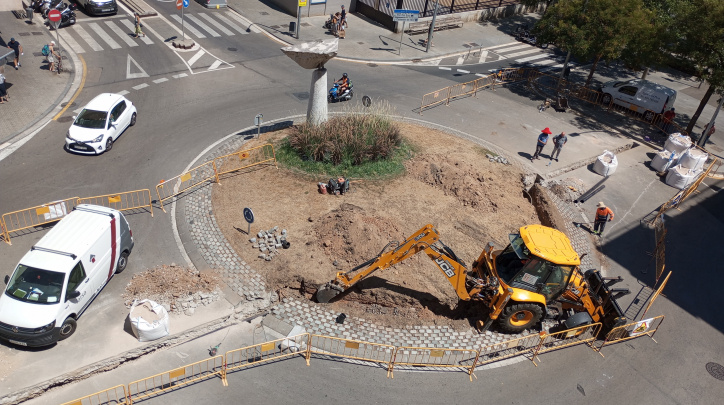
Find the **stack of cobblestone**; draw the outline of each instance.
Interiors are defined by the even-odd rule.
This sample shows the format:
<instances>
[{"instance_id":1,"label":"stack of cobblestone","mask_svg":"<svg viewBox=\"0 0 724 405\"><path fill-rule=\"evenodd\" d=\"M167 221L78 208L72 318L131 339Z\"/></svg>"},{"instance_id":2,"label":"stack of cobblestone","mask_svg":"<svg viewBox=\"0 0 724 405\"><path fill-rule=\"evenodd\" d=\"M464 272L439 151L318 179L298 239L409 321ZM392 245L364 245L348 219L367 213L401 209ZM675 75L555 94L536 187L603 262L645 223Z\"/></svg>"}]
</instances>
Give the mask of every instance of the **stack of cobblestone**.
<instances>
[{"instance_id":1,"label":"stack of cobblestone","mask_svg":"<svg viewBox=\"0 0 724 405\"><path fill-rule=\"evenodd\" d=\"M257 237L253 237L249 239L254 249L259 249L260 253L258 257L263 259L269 262L274 257L280 254L279 249L285 248L289 246L287 239L287 229L282 229L280 234L277 234L279 227L275 225L272 229L266 230L262 230L257 233Z\"/></svg>"},{"instance_id":2,"label":"stack of cobblestone","mask_svg":"<svg viewBox=\"0 0 724 405\"><path fill-rule=\"evenodd\" d=\"M223 295L219 289L209 293L203 292L199 292L183 297L179 297L175 299L175 302L171 303L160 303L168 312L178 314L183 313L188 316L195 314L195 309L201 306L206 306L220 299Z\"/></svg>"},{"instance_id":3,"label":"stack of cobblestone","mask_svg":"<svg viewBox=\"0 0 724 405\"><path fill-rule=\"evenodd\" d=\"M501 163L506 165L510 165L511 164L505 157L498 155L493 155L486 153L486 157L488 158L490 162L497 163Z\"/></svg>"}]
</instances>

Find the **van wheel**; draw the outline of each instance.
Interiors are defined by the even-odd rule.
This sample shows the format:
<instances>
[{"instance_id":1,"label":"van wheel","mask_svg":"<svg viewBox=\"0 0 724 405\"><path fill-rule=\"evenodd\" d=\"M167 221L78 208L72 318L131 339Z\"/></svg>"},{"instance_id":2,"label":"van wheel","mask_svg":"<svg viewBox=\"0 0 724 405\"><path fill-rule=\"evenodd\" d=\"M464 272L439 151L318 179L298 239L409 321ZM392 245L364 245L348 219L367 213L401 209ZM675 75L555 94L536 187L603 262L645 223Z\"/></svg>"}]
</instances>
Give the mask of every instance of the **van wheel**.
<instances>
[{"instance_id":1,"label":"van wheel","mask_svg":"<svg viewBox=\"0 0 724 405\"><path fill-rule=\"evenodd\" d=\"M602 104L606 105L610 105L612 100L612 96L609 94L604 94L602 98Z\"/></svg>"},{"instance_id":2,"label":"van wheel","mask_svg":"<svg viewBox=\"0 0 724 405\"><path fill-rule=\"evenodd\" d=\"M77 327L77 324L74 318L68 317L60 328L59 341L65 340L72 335L75 331Z\"/></svg>"},{"instance_id":3,"label":"van wheel","mask_svg":"<svg viewBox=\"0 0 724 405\"><path fill-rule=\"evenodd\" d=\"M649 123L652 122L655 116L655 114L651 111L647 111L644 115L644 120Z\"/></svg>"},{"instance_id":4,"label":"van wheel","mask_svg":"<svg viewBox=\"0 0 724 405\"><path fill-rule=\"evenodd\" d=\"M128 252L124 251L120 256L118 262L116 270L116 274L118 274L124 271L127 265L129 255Z\"/></svg>"}]
</instances>

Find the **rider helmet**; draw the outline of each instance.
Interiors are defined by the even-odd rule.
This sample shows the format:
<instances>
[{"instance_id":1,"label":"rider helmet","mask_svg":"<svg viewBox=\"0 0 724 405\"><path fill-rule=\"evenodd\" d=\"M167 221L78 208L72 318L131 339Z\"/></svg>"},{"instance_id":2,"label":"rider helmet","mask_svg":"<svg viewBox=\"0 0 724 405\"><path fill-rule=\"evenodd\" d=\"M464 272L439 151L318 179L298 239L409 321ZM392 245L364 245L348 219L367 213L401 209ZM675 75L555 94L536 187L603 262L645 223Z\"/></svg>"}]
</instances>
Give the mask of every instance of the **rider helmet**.
<instances>
[{"instance_id":1,"label":"rider helmet","mask_svg":"<svg viewBox=\"0 0 724 405\"><path fill-rule=\"evenodd\" d=\"M343 73L343 77L346 77L344 78L348 77L348 74L347 73Z\"/></svg>"}]
</instances>

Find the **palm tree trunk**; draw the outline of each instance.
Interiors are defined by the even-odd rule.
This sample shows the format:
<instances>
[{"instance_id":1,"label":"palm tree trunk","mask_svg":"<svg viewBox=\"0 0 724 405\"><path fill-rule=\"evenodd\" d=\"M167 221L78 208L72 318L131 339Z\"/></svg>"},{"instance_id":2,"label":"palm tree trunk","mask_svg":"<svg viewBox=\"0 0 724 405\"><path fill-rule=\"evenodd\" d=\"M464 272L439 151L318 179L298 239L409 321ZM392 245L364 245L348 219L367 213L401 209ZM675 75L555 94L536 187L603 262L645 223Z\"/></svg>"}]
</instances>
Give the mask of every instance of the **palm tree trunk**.
<instances>
[{"instance_id":1,"label":"palm tree trunk","mask_svg":"<svg viewBox=\"0 0 724 405\"><path fill-rule=\"evenodd\" d=\"M598 63L600 61L601 55L601 54L597 55L592 66L585 84L585 87L589 87L589 86L591 82Z\"/></svg>"},{"instance_id":2,"label":"palm tree trunk","mask_svg":"<svg viewBox=\"0 0 724 405\"><path fill-rule=\"evenodd\" d=\"M696 111L690 120L688 125L686 129L687 133L691 134L693 129L705 106L708 102L711 96L715 92L715 87L710 84Z\"/></svg>"}]
</instances>

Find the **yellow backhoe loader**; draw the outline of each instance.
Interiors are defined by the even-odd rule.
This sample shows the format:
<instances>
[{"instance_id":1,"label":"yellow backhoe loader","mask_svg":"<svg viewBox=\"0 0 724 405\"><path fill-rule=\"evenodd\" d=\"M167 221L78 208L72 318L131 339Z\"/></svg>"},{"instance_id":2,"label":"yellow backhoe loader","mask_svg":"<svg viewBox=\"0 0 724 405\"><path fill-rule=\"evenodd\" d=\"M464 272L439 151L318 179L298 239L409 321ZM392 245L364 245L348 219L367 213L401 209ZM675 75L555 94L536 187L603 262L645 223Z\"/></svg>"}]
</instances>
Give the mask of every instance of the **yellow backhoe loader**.
<instances>
[{"instance_id":1,"label":"yellow backhoe loader","mask_svg":"<svg viewBox=\"0 0 724 405\"><path fill-rule=\"evenodd\" d=\"M611 285L623 279L619 278L603 278L598 271L591 270L583 274L580 269L580 258L571 245L570 240L560 231L540 225L529 225L520 228L518 233L509 234L510 243L504 250L494 250L494 245L489 243L469 271L464 264L449 247L440 241L439 233L433 226L428 224L404 241L388 243L379 255L347 272L338 272L334 279L318 288L316 296L318 302L326 303L377 271L386 269L422 251L435 263L463 301L479 301L487 310L487 320L479 323L479 330L487 330L495 320L502 331L516 333L536 326L543 317L557 319L567 329L600 321L605 329L610 329L627 322L615 299L630 292L626 289L610 289Z\"/></svg>"}]
</instances>

